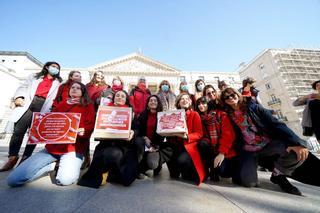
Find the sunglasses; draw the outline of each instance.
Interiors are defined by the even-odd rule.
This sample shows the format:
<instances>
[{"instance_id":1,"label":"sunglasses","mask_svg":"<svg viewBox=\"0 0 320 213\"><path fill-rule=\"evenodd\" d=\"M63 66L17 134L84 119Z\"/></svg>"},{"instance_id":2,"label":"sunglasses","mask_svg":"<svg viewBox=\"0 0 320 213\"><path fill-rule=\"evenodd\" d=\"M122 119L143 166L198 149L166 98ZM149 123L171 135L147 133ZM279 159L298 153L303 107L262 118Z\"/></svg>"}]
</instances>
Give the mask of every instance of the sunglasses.
<instances>
[{"instance_id":1,"label":"sunglasses","mask_svg":"<svg viewBox=\"0 0 320 213\"><path fill-rule=\"evenodd\" d=\"M231 98L234 99L238 96L234 93L232 93L232 94L224 96L224 100L227 100Z\"/></svg>"},{"instance_id":2,"label":"sunglasses","mask_svg":"<svg viewBox=\"0 0 320 213\"><path fill-rule=\"evenodd\" d=\"M207 92L206 95L211 95L212 94L213 95L217 92L214 91L210 91L212 92Z\"/></svg>"}]
</instances>

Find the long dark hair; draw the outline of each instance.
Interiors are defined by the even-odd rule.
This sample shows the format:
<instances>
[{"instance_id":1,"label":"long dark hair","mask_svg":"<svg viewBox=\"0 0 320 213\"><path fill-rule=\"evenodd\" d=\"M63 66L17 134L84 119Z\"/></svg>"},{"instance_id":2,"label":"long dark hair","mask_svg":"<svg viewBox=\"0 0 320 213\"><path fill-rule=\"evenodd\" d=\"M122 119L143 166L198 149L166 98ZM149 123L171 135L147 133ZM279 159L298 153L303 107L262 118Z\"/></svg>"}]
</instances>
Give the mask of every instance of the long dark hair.
<instances>
[{"instance_id":1,"label":"long dark hair","mask_svg":"<svg viewBox=\"0 0 320 213\"><path fill-rule=\"evenodd\" d=\"M205 86L203 90L203 96L206 97L207 93L206 95L206 90L210 88L211 88L216 92L217 92L213 85L209 84Z\"/></svg>"},{"instance_id":2,"label":"long dark hair","mask_svg":"<svg viewBox=\"0 0 320 213\"><path fill-rule=\"evenodd\" d=\"M133 108L133 107L130 103L130 98L128 94L125 90L118 90L120 91L116 91L114 94L113 99L112 97L112 102L113 104L117 93L121 92L125 93L126 97L126 100L125 105L127 105L129 107Z\"/></svg>"},{"instance_id":3,"label":"long dark hair","mask_svg":"<svg viewBox=\"0 0 320 213\"><path fill-rule=\"evenodd\" d=\"M58 79L60 83L61 81L62 83L62 78L60 76L60 68L61 70L60 64L56 63L58 62L50 61L52 62L46 62L43 67L41 71L40 72L35 74L35 78L38 79L43 76L45 76L49 73L47 67L48 67L53 64L56 64L59 68L59 73L51 77L55 78L53 79Z\"/></svg>"},{"instance_id":4,"label":"long dark hair","mask_svg":"<svg viewBox=\"0 0 320 213\"><path fill-rule=\"evenodd\" d=\"M155 97L157 100L158 105L157 103L157 105L156 112L160 112L163 111L163 107L159 97L156 95L152 95L148 97L146 102L145 111L149 112L150 110L148 106L149 102L152 97Z\"/></svg>"},{"instance_id":5,"label":"long dark hair","mask_svg":"<svg viewBox=\"0 0 320 213\"><path fill-rule=\"evenodd\" d=\"M231 87L228 87L221 92L220 97L220 103L224 104L223 105L224 111L225 111L229 114L233 112L234 112L234 110L230 105L226 104L226 100L225 96L228 94L234 93L235 94L238 96L240 109L241 111L246 112L247 106L247 104L245 100L241 94L240 95L239 91Z\"/></svg>"},{"instance_id":6,"label":"long dark hair","mask_svg":"<svg viewBox=\"0 0 320 213\"><path fill-rule=\"evenodd\" d=\"M207 97L201 96L203 97L198 98L195 104L194 108L200 115L204 113L200 111L198 107L198 106L200 103L207 104L208 106L208 102L206 98ZM208 109L207 110L208 112Z\"/></svg>"},{"instance_id":7,"label":"long dark hair","mask_svg":"<svg viewBox=\"0 0 320 213\"><path fill-rule=\"evenodd\" d=\"M205 86L205 83L203 79L198 79L197 81L196 79L195 86L195 90L196 92L200 92L202 91L198 90L198 87L197 86L199 82L203 82Z\"/></svg>"},{"instance_id":8,"label":"long dark hair","mask_svg":"<svg viewBox=\"0 0 320 213\"><path fill-rule=\"evenodd\" d=\"M67 84L71 84L72 82L71 78L72 78L74 73L79 73L81 76L81 72L76 70L73 70L72 72L71 70L68 76L68 80L64 83Z\"/></svg>"},{"instance_id":9,"label":"long dark hair","mask_svg":"<svg viewBox=\"0 0 320 213\"><path fill-rule=\"evenodd\" d=\"M68 94L70 93L71 87L75 84L77 84L81 86L81 89L82 95L80 99L80 104L84 106L86 106L91 103L91 100L88 94L87 88L86 87L83 83L79 82L72 82L70 86L70 88ZM70 98L70 95L69 96Z\"/></svg>"}]
</instances>

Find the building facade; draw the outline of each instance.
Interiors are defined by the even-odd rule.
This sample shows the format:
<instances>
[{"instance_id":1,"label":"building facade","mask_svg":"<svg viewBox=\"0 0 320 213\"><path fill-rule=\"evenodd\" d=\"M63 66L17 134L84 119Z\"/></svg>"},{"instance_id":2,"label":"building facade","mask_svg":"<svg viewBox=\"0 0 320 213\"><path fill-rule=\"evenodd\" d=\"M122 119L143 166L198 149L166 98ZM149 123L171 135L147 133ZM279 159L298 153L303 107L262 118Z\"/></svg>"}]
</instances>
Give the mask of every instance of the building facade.
<instances>
[{"instance_id":1,"label":"building facade","mask_svg":"<svg viewBox=\"0 0 320 213\"><path fill-rule=\"evenodd\" d=\"M143 55L143 54L137 52L110 60L85 68L66 68L62 66L60 75L66 81L70 71L77 70L82 73L82 83L88 83L96 71L103 71L105 74L107 83L111 84L113 77L118 76L124 81L124 89L130 91L137 83L138 78L141 76L145 76L148 87L152 93L156 93L159 89L159 85L162 80L167 80L169 81L174 92L177 94L179 93L179 85L181 81L186 81L189 87L189 91L193 94L195 81L202 78L207 84L212 84L216 89L218 80L223 80L232 87L240 88L241 84L240 77L238 72L224 72L202 71L182 71L166 64ZM43 64L26 52L22 52L0 51L0 76L2 81L7 83L0 86L5 92L9 87L11 91L5 94L0 92L0 97L2 101L0 105L0 117L4 118L0 121L0 133L3 129L10 112L10 103L15 90L26 78L29 74L39 72L42 68Z\"/></svg>"},{"instance_id":2,"label":"building facade","mask_svg":"<svg viewBox=\"0 0 320 213\"><path fill-rule=\"evenodd\" d=\"M257 80L256 85L257 89L260 90L260 95L263 105L266 107L274 110L278 118L288 124L289 127L302 136L302 129L300 124L302 116L303 107L293 107L292 102L300 96L309 94L314 92L311 87L311 83L320 79L320 50L302 49L266 49L259 54L249 63L240 67L239 73L241 78L242 79L250 76Z\"/></svg>"}]
</instances>

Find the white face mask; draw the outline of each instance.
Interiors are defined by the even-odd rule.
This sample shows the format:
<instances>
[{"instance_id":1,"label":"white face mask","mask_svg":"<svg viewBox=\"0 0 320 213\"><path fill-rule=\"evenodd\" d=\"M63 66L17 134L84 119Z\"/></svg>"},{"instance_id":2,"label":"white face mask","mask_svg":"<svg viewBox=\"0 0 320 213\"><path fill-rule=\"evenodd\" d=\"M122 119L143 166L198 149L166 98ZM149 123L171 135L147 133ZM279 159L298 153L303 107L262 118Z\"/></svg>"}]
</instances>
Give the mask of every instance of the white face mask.
<instances>
[{"instance_id":1,"label":"white face mask","mask_svg":"<svg viewBox=\"0 0 320 213\"><path fill-rule=\"evenodd\" d=\"M54 76L58 74L59 73L59 69L55 68L57 67L49 66L48 71L50 75Z\"/></svg>"},{"instance_id":2,"label":"white face mask","mask_svg":"<svg viewBox=\"0 0 320 213\"><path fill-rule=\"evenodd\" d=\"M205 87L204 84L201 83L197 85L197 88L199 91L203 91L204 87Z\"/></svg>"}]
</instances>

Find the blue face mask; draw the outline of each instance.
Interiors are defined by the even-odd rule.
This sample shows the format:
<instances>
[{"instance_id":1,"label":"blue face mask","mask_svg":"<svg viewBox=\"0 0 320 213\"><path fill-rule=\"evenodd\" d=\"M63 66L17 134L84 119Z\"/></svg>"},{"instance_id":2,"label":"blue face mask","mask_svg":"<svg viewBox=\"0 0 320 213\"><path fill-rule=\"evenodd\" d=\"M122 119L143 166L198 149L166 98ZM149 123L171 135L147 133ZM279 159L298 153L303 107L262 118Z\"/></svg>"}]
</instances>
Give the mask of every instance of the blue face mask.
<instances>
[{"instance_id":1,"label":"blue face mask","mask_svg":"<svg viewBox=\"0 0 320 213\"><path fill-rule=\"evenodd\" d=\"M181 88L182 91L187 92L188 90L188 85L182 85Z\"/></svg>"},{"instance_id":2,"label":"blue face mask","mask_svg":"<svg viewBox=\"0 0 320 213\"><path fill-rule=\"evenodd\" d=\"M49 66L48 71L50 75L54 76L58 74L59 73L59 69L55 68L57 67Z\"/></svg>"},{"instance_id":3,"label":"blue face mask","mask_svg":"<svg viewBox=\"0 0 320 213\"><path fill-rule=\"evenodd\" d=\"M169 86L164 84L164 85L161 86L161 90L165 92L167 92L169 90Z\"/></svg>"}]
</instances>

